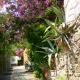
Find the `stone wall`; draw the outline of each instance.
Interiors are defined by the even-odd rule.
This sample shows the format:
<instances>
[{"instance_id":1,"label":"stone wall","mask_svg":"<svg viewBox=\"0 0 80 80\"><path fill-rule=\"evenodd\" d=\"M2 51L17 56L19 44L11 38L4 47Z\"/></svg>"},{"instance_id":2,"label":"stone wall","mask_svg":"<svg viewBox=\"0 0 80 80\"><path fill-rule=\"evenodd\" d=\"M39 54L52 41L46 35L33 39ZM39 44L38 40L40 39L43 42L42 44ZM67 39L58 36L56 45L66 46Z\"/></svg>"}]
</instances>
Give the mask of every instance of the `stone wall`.
<instances>
[{"instance_id":1,"label":"stone wall","mask_svg":"<svg viewBox=\"0 0 80 80\"><path fill-rule=\"evenodd\" d=\"M74 33L69 33L71 34L71 38L69 38L69 41L71 42L69 42L71 49L63 53L59 53L58 55L58 52L55 56L56 60L56 70L52 71L50 71L51 75L49 76L51 76L51 80L62 80L62 79L59 78L63 78L63 80L75 80L80 80L80 23L78 24L77 24L74 26L78 25L78 26L74 31Z\"/></svg>"}]
</instances>

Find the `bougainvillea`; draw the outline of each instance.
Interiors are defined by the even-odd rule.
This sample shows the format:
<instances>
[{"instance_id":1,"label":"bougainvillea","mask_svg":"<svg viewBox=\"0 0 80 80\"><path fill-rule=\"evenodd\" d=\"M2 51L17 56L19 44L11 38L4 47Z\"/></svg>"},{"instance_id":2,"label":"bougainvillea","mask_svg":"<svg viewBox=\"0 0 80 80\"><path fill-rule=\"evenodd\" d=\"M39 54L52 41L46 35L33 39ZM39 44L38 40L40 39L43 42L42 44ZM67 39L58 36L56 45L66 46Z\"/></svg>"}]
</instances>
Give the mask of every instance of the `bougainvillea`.
<instances>
[{"instance_id":1,"label":"bougainvillea","mask_svg":"<svg viewBox=\"0 0 80 80\"><path fill-rule=\"evenodd\" d=\"M1 3L1 5L4 4L2 5L6 7L7 11L11 13L17 17L24 18L24 19L27 18L25 19L33 18L39 16L43 16L46 8L51 5L51 1L49 0L15 0L7 1L9 0L5 1L7 0L2 0ZM5 5L6 5L7 6L5 6Z\"/></svg>"},{"instance_id":2,"label":"bougainvillea","mask_svg":"<svg viewBox=\"0 0 80 80\"><path fill-rule=\"evenodd\" d=\"M19 48L17 48L16 51L16 56L22 56L23 49Z\"/></svg>"}]
</instances>

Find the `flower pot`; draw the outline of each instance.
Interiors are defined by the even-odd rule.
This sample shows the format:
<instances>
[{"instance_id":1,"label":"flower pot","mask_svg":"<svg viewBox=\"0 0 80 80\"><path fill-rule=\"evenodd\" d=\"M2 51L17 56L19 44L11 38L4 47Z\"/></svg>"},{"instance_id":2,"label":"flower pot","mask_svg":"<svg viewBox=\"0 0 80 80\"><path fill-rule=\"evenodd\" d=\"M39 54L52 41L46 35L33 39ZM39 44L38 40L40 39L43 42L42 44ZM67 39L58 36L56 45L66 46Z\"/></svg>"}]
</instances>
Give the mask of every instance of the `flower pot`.
<instances>
[{"instance_id":1,"label":"flower pot","mask_svg":"<svg viewBox=\"0 0 80 80\"><path fill-rule=\"evenodd\" d=\"M48 70L49 72L48 68L44 68L43 72L45 80L48 80Z\"/></svg>"}]
</instances>

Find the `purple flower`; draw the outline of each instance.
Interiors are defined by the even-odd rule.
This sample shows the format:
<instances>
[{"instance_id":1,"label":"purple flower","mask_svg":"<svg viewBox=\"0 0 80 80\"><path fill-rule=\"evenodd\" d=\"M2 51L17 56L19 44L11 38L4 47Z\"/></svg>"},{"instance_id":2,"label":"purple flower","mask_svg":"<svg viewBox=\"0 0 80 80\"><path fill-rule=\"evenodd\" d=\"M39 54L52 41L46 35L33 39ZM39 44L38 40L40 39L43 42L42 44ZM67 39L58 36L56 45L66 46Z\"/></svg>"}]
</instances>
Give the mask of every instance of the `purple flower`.
<instances>
[{"instance_id":1,"label":"purple flower","mask_svg":"<svg viewBox=\"0 0 80 80\"><path fill-rule=\"evenodd\" d=\"M49 0L45 0L45 3L48 7L49 3Z\"/></svg>"},{"instance_id":2,"label":"purple flower","mask_svg":"<svg viewBox=\"0 0 80 80\"><path fill-rule=\"evenodd\" d=\"M32 3L32 0L29 0L30 3Z\"/></svg>"},{"instance_id":3,"label":"purple flower","mask_svg":"<svg viewBox=\"0 0 80 80\"><path fill-rule=\"evenodd\" d=\"M20 56L22 53L23 49L19 48L17 48L16 51L16 56Z\"/></svg>"},{"instance_id":4,"label":"purple flower","mask_svg":"<svg viewBox=\"0 0 80 80\"><path fill-rule=\"evenodd\" d=\"M32 17L36 16L35 15L35 11L33 9L32 13Z\"/></svg>"},{"instance_id":5,"label":"purple flower","mask_svg":"<svg viewBox=\"0 0 80 80\"><path fill-rule=\"evenodd\" d=\"M24 0L18 0L18 6L19 4L23 5L24 4Z\"/></svg>"},{"instance_id":6,"label":"purple flower","mask_svg":"<svg viewBox=\"0 0 80 80\"><path fill-rule=\"evenodd\" d=\"M34 0L35 4L38 5L39 5L39 1L38 0Z\"/></svg>"},{"instance_id":7,"label":"purple flower","mask_svg":"<svg viewBox=\"0 0 80 80\"><path fill-rule=\"evenodd\" d=\"M29 3L29 7L32 8L32 3Z\"/></svg>"},{"instance_id":8,"label":"purple flower","mask_svg":"<svg viewBox=\"0 0 80 80\"><path fill-rule=\"evenodd\" d=\"M16 50L16 56L19 56L20 54L20 49L18 47Z\"/></svg>"},{"instance_id":9,"label":"purple flower","mask_svg":"<svg viewBox=\"0 0 80 80\"><path fill-rule=\"evenodd\" d=\"M12 1L8 0L4 0L6 1L2 0L4 4L7 9L6 11L12 14L17 17L24 18L31 18L41 15L39 16L43 16L46 8L49 6L50 1L48 0L27 0L25 3L25 0L10 0ZM1 4L1 3L0 2L0 4Z\"/></svg>"},{"instance_id":10,"label":"purple flower","mask_svg":"<svg viewBox=\"0 0 80 80\"><path fill-rule=\"evenodd\" d=\"M20 17L20 13L15 11L14 13L13 11L13 15L17 17Z\"/></svg>"}]
</instances>

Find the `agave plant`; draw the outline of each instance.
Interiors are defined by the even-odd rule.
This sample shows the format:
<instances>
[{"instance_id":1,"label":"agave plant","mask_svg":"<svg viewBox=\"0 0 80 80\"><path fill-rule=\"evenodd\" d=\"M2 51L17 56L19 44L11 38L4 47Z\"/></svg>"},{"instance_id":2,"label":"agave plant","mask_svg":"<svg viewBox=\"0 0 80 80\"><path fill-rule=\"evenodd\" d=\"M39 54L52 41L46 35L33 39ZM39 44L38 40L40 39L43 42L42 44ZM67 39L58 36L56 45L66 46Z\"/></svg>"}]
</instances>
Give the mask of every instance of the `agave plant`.
<instances>
[{"instance_id":1,"label":"agave plant","mask_svg":"<svg viewBox=\"0 0 80 80\"><path fill-rule=\"evenodd\" d=\"M36 21L35 22L39 24L37 25L36 26L34 22L34 24L32 23L31 27L28 28L28 31L26 31L27 33L27 38L29 42L30 44L31 42L32 49L31 47L32 51L33 49L32 54L36 54L33 56L36 56L37 58L34 58L34 59L38 60L38 59L37 59L39 57L40 58L41 56L42 59L41 60L45 61L45 57L49 60L46 60L46 63L48 61L48 63L45 64L48 64L50 67L51 63L51 58L53 54L54 56L56 52L57 54L57 49L53 43L52 43L51 39L53 39L58 36L59 36L60 32L60 31L56 26L60 24L62 21L62 13L60 9L52 6L53 7L49 8L51 7L47 8L46 14L45 12L46 16L50 10L51 11L56 14L56 18L55 23L52 22L46 19L44 20L43 25L45 21L46 23L48 24L44 26L48 26L49 24L49 27L42 27L40 26L39 28L40 23ZM46 43L48 45L43 45ZM39 60L38 63L39 63L39 61L41 62L43 61L41 61Z\"/></svg>"},{"instance_id":2,"label":"agave plant","mask_svg":"<svg viewBox=\"0 0 80 80\"><path fill-rule=\"evenodd\" d=\"M43 48L45 52L42 52L46 54L47 54L48 58L48 63L50 67L51 61L51 57L54 53L54 55L59 52L62 52L71 51L72 54L73 54L72 46L70 39L70 34L71 36L70 31L72 33L73 30L75 26L76 22L76 20L71 23L70 25L66 26L65 27L61 29L58 27L57 27L56 23L50 21L46 19L45 18L46 23L50 26L48 27L47 27L44 33L45 35L44 34L44 38L43 42L46 41L49 43L50 47L42 47L42 50ZM51 41L54 41L56 45L57 51L54 47L54 44L51 43ZM74 55L71 55L74 57L75 59ZM80 17L76 18L79 19L79 18Z\"/></svg>"},{"instance_id":3,"label":"agave plant","mask_svg":"<svg viewBox=\"0 0 80 80\"><path fill-rule=\"evenodd\" d=\"M48 64L50 67L51 63L51 58L53 54L54 56L56 52L57 54L57 50L54 46L50 40L47 40L47 42L49 46L45 47L44 46L40 47L39 48L43 49L39 51L35 51L38 53L42 53L45 54L44 58L47 57L48 59Z\"/></svg>"},{"instance_id":4,"label":"agave plant","mask_svg":"<svg viewBox=\"0 0 80 80\"><path fill-rule=\"evenodd\" d=\"M73 30L75 24L75 22L73 23L67 29L60 29L56 26L56 24L48 20L45 20L50 26L45 30L46 32L45 33L47 34L45 36L48 39L49 38L49 39L52 39L55 40L57 42L58 39L61 38L64 44L65 43L67 47L68 46L70 50L70 45L68 41L68 34L67 33L70 33L71 30ZM48 34L49 33L49 29L51 28L52 29L56 32L53 34L53 38L51 38L51 36L49 36L49 34ZM66 28L67 26L65 27ZM47 33L48 32L48 33ZM49 36L49 37L48 36Z\"/></svg>"}]
</instances>

